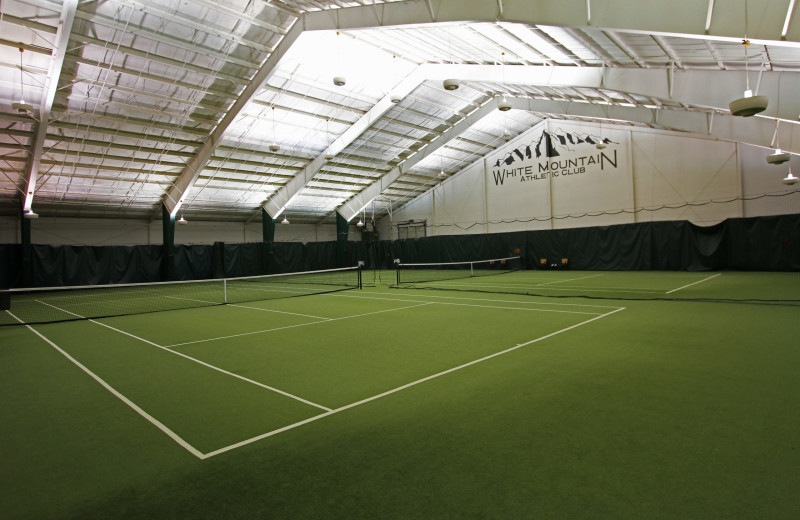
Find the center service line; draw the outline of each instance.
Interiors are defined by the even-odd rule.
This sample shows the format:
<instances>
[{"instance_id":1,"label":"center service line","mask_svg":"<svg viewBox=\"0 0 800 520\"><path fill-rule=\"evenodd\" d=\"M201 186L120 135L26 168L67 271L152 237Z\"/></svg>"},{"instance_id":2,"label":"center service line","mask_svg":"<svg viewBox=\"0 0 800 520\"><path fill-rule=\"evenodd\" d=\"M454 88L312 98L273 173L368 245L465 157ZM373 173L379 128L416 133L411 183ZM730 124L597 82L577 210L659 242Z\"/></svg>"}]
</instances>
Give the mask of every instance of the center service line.
<instances>
[{"instance_id":1,"label":"center service line","mask_svg":"<svg viewBox=\"0 0 800 520\"><path fill-rule=\"evenodd\" d=\"M423 383L436 378L514 351L521 348L549 338L611 315L626 309L622 307L609 312L546 335L484 357L426 377L376 395L287 426L240 442L205 454L201 458L206 459L212 457L301 426L325 417L347 410Z\"/></svg>"}]
</instances>

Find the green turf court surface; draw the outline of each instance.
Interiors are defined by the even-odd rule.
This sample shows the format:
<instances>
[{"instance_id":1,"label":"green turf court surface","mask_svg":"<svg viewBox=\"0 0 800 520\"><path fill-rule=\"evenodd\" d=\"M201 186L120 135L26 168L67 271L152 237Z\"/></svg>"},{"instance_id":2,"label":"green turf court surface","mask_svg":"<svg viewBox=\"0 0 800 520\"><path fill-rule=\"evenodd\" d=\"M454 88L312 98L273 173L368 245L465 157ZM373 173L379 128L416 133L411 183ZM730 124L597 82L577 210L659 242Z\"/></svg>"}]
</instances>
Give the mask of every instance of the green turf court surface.
<instances>
[{"instance_id":1,"label":"green turf court surface","mask_svg":"<svg viewBox=\"0 0 800 520\"><path fill-rule=\"evenodd\" d=\"M800 340L800 292L798 273L610 273L533 271L453 281L481 291L562 286L553 298L483 292L391 288L383 285L330 294L74 322L0 328L0 392L2 464L0 511L3 519L118 518L298 518L795 519L800 517ZM653 300L670 291L687 299L763 299L770 303ZM626 298L645 293L645 299L594 299L570 296L569 292Z\"/></svg>"}]
</instances>

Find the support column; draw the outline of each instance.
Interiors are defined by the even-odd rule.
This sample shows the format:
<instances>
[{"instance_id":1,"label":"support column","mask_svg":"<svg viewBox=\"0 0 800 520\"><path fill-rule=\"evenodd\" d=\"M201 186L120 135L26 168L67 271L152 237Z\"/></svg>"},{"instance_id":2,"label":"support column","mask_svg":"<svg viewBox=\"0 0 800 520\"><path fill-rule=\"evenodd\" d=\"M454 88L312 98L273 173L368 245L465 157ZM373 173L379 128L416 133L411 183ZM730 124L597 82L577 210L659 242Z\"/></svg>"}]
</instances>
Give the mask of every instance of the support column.
<instances>
[{"instance_id":1,"label":"support column","mask_svg":"<svg viewBox=\"0 0 800 520\"><path fill-rule=\"evenodd\" d=\"M337 267L347 267L346 263L347 261L347 246L349 226L349 221L346 219L337 211L336 216L337 237L336 250L336 263Z\"/></svg>"},{"instance_id":2,"label":"support column","mask_svg":"<svg viewBox=\"0 0 800 520\"><path fill-rule=\"evenodd\" d=\"M20 213L21 263L20 261L22 276L22 287L33 287L33 267L32 256L31 233L31 219L25 218L23 209L21 206Z\"/></svg>"},{"instance_id":3,"label":"support column","mask_svg":"<svg viewBox=\"0 0 800 520\"><path fill-rule=\"evenodd\" d=\"M162 243L162 281L174 280L175 276L174 247L174 235L175 217L171 215L166 206L162 204L162 234L163 238Z\"/></svg>"},{"instance_id":4,"label":"support column","mask_svg":"<svg viewBox=\"0 0 800 520\"><path fill-rule=\"evenodd\" d=\"M261 208L262 217L262 270L263 274L270 274L274 266L272 265L274 260L273 253L275 226L275 221L263 207Z\"/></svg>"}]
</instances>

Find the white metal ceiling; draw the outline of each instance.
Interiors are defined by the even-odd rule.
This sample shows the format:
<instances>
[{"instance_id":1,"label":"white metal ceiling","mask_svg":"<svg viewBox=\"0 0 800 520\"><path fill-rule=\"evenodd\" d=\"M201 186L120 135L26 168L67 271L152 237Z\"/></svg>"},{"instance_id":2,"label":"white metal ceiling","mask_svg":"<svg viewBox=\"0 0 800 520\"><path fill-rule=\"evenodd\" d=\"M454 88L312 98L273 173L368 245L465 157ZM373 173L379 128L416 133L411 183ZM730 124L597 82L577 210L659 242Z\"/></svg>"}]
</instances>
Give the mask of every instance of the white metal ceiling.
<instances>
[{"instance_id":1,"label":"white metal ceiling","mask_svg":"<svg viewBox=\"0 0 800 520\"><path fill-rule=\"evenodd\" d=\"M721 7L710 0L704 8L662 23L667 30L650 30L663 2L608 0L624 11L624 17L607 14L603 26L592 23L589 0L586 15L561 15L565 23L538 23L538 17L523 12L524 22L501 21L510 12L501 0L472 0L462 4L479 14L491 7L494 16L467 22L450 13L458 8L456 0L372 1L144 0L0 0L0 212L13 215L26 206L48 216L160 217L162 204L190 219L245 220L259 217L262 206L275 216L285 211L292 221L328 222L338 208L348 219L367 205L379 215L406 203L544 118L571 118L705 133L764 146L772 144L779 118L782 147L800 154L800 136L794 137L799 108L795 93L800 55L792 22L793 0L768 0L750 6L754 37L746 61L751 86L772 97L766 117L732 120L726 104L744 90L744 0ZM505 95L518 101L509 113L485 108ZM441 82L451 74L462 81L459 90L445 91ZM380 26L392 17L411 16L399 26ZM345 86L334 86L333 76L346 76ZM18 111L21 102L33 106L33 112ZM541 8L559 2L540 0Z\"/></svg>"}]
</instances>

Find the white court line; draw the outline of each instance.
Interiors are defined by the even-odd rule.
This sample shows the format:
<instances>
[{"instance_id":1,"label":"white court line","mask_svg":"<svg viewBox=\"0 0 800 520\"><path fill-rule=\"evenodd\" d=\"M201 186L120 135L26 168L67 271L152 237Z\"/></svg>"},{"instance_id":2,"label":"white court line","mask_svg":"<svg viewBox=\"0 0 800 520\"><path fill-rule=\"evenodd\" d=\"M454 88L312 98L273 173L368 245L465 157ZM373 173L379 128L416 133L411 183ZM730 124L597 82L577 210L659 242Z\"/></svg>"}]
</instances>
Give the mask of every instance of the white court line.
<instances>
[{"instance_id":1,"label":"white court line","mask_svg":"<svg viewBox=\"0 0 800 520\"><path fill-rule=\"evenodd\" d=\"M192 341L169 345L165 347L169 349L180 346L206 342L264 333L293 328L297 328L312 325L360 317L388 312L392 312L405 309L432 304L436 302L425 302L418 305L414 305L365 313L361 314L335 318L326 318L321 321L298 324L244 333L229 335L225 336Z\"/></svg>"},{"instance_id":2,"label":"white court line","mask_svg":"<svg viewBox=\"0 0 800 520\"><path fill-rule=\"evenodd\" d=\"M539 284L536 284L536 286L540 286L567 282L596 277L603 276L604 276L605 273L601 274L587 276L576 278L560 280L553 281Z\"/></svg>"},{"instance_id":3,"label":"white court line","mask_svg":"<svg viewBox=\"0 0 800 520\"><path fill-rule=\"evenodd\" d=\"M447 296L428 294L423 295L414 295L420 297L429 298L478 301L509 303L518 303L528 305L563 306L576 307L586 307L612 309L619 308L615 306L568 303L546 302L540 302L529 299L523 300L513 300L463 297ZM350 294L330 294L326 296L341 297L358 298L405 301L412 302L420 300L409 300L398 298L375 298L371 296L362 296ZM386 293L369 291L368 294L375 294L387 296L397 296L399 292L394 292Z\"/></svg>"},{"instance_id":4,"label":"white court line","mask_svg":"<svg viewBox=\"0 0 800 520\"><path fill-rule=\"evenodd\" d=\"M107 390L168 436L185 449L200 459L207 457L162 423L131 401L105 381L62 349L52 341L35 329L28 325L26 327L73 363ZM14 318L23 323L21 320L9 312Z\"/></svg>"},{"instance_id":5,"label":"white court line","mask_svg":"<svg viewBox=\"0 0 800 520\"><path fill-rule=\"evenodd\" d=\"M237 304L228 304L228 306L254 310L266 312L276 313L299 316L317 319L324 320L331 320L332 318L323 317L310 315L270 309L254 307Z\"/></svg>"},{"instance_id":6,"label":"white court line","mask_svg":"<svg viewBox=\"0 0 800 520\"><path fill-rule=\"evenodd\" d=\"M122 330L92 319L88 319L89 322L109 329L178 356L194 362L211 369L265 389L285 396L323 410L329 410L331 409L281 390L223 369L210 364L177 351L174 351L166 347ZM63 310L49 304L40 302L58 310ZM63 311L81 318L83 317L68 311Z\"/></svg>"},{"instance_id":7,"label":"white court line","mask_svg":"<svg viewBox=\"0 0 800 520\"><path fill-rule=\"evenodd\" d=\"M634 290L617 287L589 287L585 286L557 287L545 287L541 285L507 284L491 284L443 282L425 282L425 285L432 286L439 286L443 287L452 286L475 287L491 287L495 288L510 287L520 287L532 289L571 291L582 291L599 292L611 290L628 293L636 293L647 294L656 293L661 294L664 290L654 289L650 289Z\"/></svg>"},{"instance_id":8,"label":"white court line","mask_svg":"<svg viewBox=\"0 0 800 520\"><path fill-rule=\"evenodd\" d=\"M670 294L677 291L703 282L712 279L721 275L723 273L718 273L716 274L708 277L693 283L688 284L684 286L669 291L665 294Z\"/></svg>"},{"instance_id":9,"label":"white court line","mask_svg":"<svg viewBox=\"0 0 800 520\"><path fill-rule=\"evenodd\" d=\"M488 360L497 357L568 331L626 309L622 307L563 329L484 357L426 377L362 400L344 406L330 411L267 433L260 435L205 454L201 458L206 459L238 448L309 423L328 416L353 408L431 380L439 377Z\"/></svg>"},{"instance_id":10,"label":"white court line","mask_svg":"<svg viewBox=\"0 0 800 520\"><path fill-rule=\"evenodd\" d=\"M268 312L300 316L323 320L327 320L331 318L322 317L290 312L246 306L237 304L223 304L232 307L236 307L267 312ZM195 299L171 296L165 296L168 298L178 299L203 303L207 303L215 305L223 305L221 302L213 302ZM174 309L177 310L185 310L183 309Z\"/></svg>"},{"instance_id":11,"label":"white court line","mask_svg":"<svg viewBox=\"0 0 800 520\"><path fill-rule=\"evenodd\" d=\"M580 314L597 315L602 313L599 312L591 312L571 311L552 309L547 309L520 307L514 307L490 305L484 305L463 303L447 302L426 302L429 303L434 303L438 305L467 306L472 307L498 309L544 312ZM378 300L389 301L416 302L422 302L419 300L415 300L396 298L385 298L351 295L341 295L339 296L347 297ZM504 301L502 300L494 300L497 301ZM511 303L518 303L512 301Z\"/></svg>"}]
</instances>

